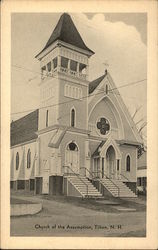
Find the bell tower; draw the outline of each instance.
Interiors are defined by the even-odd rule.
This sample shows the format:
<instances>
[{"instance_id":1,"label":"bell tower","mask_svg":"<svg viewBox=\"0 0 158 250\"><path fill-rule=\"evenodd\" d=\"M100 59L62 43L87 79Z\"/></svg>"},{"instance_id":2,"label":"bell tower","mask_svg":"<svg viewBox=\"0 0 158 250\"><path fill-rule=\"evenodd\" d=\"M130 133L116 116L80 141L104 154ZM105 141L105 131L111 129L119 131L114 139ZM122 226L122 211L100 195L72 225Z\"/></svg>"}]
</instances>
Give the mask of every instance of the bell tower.
<instances>
[{"instance_id":1,"label":"bell tower","mask_svg":"<svg viewBox=\"0 0 158 250\"><path fill-rule=\"evenodd\" d=\"M74 24L69 14L64 13L60 18L57 24L44 48L36 57L40 62L41 73L40 94L39 128L39 130L55 125L62 126L73 127L81 129L88 129L88 106L87 102L88 90L88 68L89 64L87 59L95 53L86 46Z\"/></svg>"}]
</instances>

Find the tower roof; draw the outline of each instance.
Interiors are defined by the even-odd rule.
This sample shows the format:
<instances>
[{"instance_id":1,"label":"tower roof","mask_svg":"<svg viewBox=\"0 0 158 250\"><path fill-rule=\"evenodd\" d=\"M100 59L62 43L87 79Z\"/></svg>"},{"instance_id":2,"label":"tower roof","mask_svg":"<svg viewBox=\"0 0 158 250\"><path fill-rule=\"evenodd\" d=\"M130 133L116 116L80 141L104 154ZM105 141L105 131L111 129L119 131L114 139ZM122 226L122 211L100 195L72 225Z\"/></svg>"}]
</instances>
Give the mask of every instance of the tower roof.
<instances>
[{"instance_id":1,"label":"tower roof","mask_svg":"<svg viewBox=\"0 0 158 250\"><path fill-rule=\"evenodd\" d=\"M44 48L38 55L46 49L52 44L56 41L59 40L77 47L90 52L93 54L95 53L87 47L81 37L70 16L69 14L65 13L63 14L62 14L56 26L51 35Z\"/></svg>"}]
</instances>

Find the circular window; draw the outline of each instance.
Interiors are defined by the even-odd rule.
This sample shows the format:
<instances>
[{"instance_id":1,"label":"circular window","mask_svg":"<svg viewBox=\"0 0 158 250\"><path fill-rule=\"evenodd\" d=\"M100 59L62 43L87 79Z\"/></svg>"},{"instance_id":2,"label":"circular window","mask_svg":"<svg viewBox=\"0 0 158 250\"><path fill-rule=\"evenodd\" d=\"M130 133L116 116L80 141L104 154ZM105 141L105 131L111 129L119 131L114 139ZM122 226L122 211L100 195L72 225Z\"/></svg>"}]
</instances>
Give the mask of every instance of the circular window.
<instances>
[{"instance_id":1,"label":"circular window","mask_svg":"<svg viewBox=\"0 0 158 250\"><path fill-rule=\"evenodd\" d=\"M109 132L110 128L110 126L109 122L106 118L102 117L98 119L97 124L97 129L101 135L105 135Z\"/></svg>"}]
</instances>

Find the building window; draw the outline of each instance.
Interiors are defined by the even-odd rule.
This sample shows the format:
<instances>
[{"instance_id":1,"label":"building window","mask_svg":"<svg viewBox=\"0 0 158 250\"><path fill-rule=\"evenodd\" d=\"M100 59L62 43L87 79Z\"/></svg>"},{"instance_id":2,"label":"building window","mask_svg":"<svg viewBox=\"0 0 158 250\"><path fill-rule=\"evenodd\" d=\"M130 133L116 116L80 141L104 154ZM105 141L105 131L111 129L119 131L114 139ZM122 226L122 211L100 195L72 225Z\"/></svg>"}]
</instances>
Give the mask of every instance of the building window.
<instances>
[{"instance_id":1,"label":"building window","mask_svg":"<svg viewBox=\"0 0 158 250\"><path fill-rule=\"evenodd\" d=\"M129 173L130 169L130 157L129 154L126 158L126 171L128 171Z\"/></svg>"},{"instance_id":2,"label":"building window","mask_svg":"<svg viewBox=\"0 0 158 250\"><path fill-rule=\"evenodd\" d=\"M49 111L47 109L46 114L46 127L48 127L48 123L49 115Z\"/></svg>"},{"instance_id":3,"label":"building window","mask_svg":"<svg viewBox=\"0 0 158 250\"><path fill-rule=\"evenodd\" d=\"M53 67L54 69L57 68L57 57L55 57L52 62L53 62Z\"/></svg>"},{"instance_id":4,"label":"building window","mask_svg":"<svg viewBox=\"0 0 158 250\"><path fill-rule=\"evenodd\" d=\"M47 68L48 72L51 72L51 63L50 61L47 65Z\"/></svg>"},{"instance_id":5,"label":"building window","mask_svg":"<svg viewBox=\"0 0 158 250\"><path fill-rule=\"evenodd\" d=\"M81 99L82 97L82 89L78 87L71 86L67 84L66 84L64 88L64 95L71 98L77 99Z\"/></svg>"},{"instance_id":6,"label":"building window","mask_svg":"<svg viewBox=\"0 0 158 250\"><path fill-rule=\"evenodd\" d=\"M86 73L86 65L81 63L79 65L79 73L84 74Z\"/></svg>"},{"instance_id":7,"label":"building window","mask_svg":"<svg viewBox=\"0 0 158 250\"><path fill-rule=\"evenodd\" d=\"M117 159L117 171L119 171L119 159Z\"/></svg>"},{"instance_id":8,"label":"building window","mask_svg":"<svg viewBox=\"0 0 158 250\"><path fill-rule=\"evenodd\" d=\"M142 183L143 187L146 187L147 185L147 178L146 177L142 177Z\"/></svg>"},{"instance_id":9,"label":"building window","mask_svg":"<svg viewBox=\"0 0 158 250\"><path fill-rule=\"evenodd\" d=\"M30 149L28 149L27 156L27 168L30 168L31 166L31 153Z\"/></svg>"},{"instance_id":10,"label":"building window","mask_svg":"<svg viewBox=\"0 0 158 250\"><path fill-rule=\"evenodd\" d=\"M68 59L64 57L61 57L61 67L66 68L68 68Z\"/></svg>"},{"instance_id":11,"label":"building window","mask_svg":"<svg viewBox=\"0 0 158 250\"><path fill-rule=\"evenodd\" d=\"M78 149L77 145L73 142L72 142L67 146L67 150L74 151L78 151Z\"/></svg>"},{"instance_id":12,"label":"building window","mask_svg":"<svg viewBox=\"0 0 158 250\"><path fill-rule=\"evenodd\" d=\"M106 83L105 90L106 94L108 94L108 85Z\"/></svg>"},{"instance_id":13,"label":"building window","mask_svg":"<svg viewBox=\"0 0 158 250\"><path fill-rule=\"evenodd\" d=\"M102 117L100 118L99 118L96 125L98 130L99 130L99 131L101 135L105 135L109 132L110 128L110 126L109 122L106 118Z\"/></svg>"},{"instance_id":14,"label":"building window","mask_svg":"<svg viewBox=\"0 0 158 250\"><path fill-rule=\"evenodd\" d=\"M77 62L72 60L70 62L70 70L75 71L77 71Z\"/></svg>"},{"instance_id":15,"label":"building window","mask_svg":"<svg viewBox=\"0 0 158 250\"><path fill-rule=\"evenodd\" d=\"M19 166L19 153L17 151L16 156L16 170L18 170Z\"/></svg>"},{"instance_id":16,"label":"building window","mask_svg":"<svg viewBox=\"0 0 158 250\"><path fill-rule=\"evenodd\" d=\"M75 110L73 108L71 111L71 127L75 127Z\"/></svg>"}]
</instances>

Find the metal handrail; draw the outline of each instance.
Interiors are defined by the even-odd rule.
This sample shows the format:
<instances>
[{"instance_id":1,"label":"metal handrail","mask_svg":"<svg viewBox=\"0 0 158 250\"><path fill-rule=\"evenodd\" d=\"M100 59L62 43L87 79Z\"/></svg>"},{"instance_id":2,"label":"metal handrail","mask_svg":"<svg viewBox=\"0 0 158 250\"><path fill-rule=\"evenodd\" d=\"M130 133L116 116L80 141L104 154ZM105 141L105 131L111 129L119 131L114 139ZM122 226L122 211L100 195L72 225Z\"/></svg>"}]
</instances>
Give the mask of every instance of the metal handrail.
<instances>
[{"instance_id":1,"label":"metal handrail","mask_svg":"<svg viewBox=\"0 0 158 250\"><path fill-rule=\"evenodd\" d=\"M120 175L121 175L126 179L127 179L129 183L131 181L124 175L120 173Z\"/></svg>"},{"instance_id":2,"label":"metal handrail","mask_svg":"<svg viewBox=\"0 0 158 250\"><path fill-rule=\"evenodd\" d=\"M105 176L106 176L105 172L100 170L98 171L94 171L91 173L99 173L103 174L103 172ZM93 177L95 178L99 178L99 176L97 177Z\"/></svg>"},{"instance_id":3,"label":"metal handrail","mask_svg":"<svg viewBox=\"0 0 158 250\"><path fill-rule=\"evenodd\" d=\"M98 173L96 174L102 173L103 173L103 172L99 170L100 171L94 171L92 172L93 174ZM101 178L98 176L94 176L94 178Z\"/></svg>"},{"instance_id":4,"label":"metal handrail","mask_svg":"<svg viewBox=\"0 0 158 250\"><path fill-rule=\"evenodd\" d=\"M118 198L120 195L120 188L111 180L113 179L110 179L107 175L106 178L108 178L114 185L115 186L117 187L118 191Z\"/></svg>"},{"instance_id":5,"label":"metal handrail","mask_svg":"<svg viewBox=\"0 0 158 250\"><path fill-rule=\"evenodd\" d=\"M100 173L104 173L104 176L111 181L114 185L115 186L117 187L118 191L118 196L120 196L120 188L111 180L113 179L111 179L106 175L104 171L102 171L100 170L95 172ZM93 173L95 173L94 171Z\"/></svg>"},{"instance_id":6,"label":"metal handrail","mask_svg":"<svg viewBox=\"0 0 158 250\"><path fill-rule=\"evenodd\" d=\"M94 178L93 174L89 169L85 167L81 167L80 169L85 169L89 174L90 172L90 175L92 176L92 180Z\"/></svg>"},{"instance_id":7,"label":"metal handrail","mask_svg":"<svg viewBox=\"0 0 158 250\"><path fill-rule=\"evenodd\" d=\"M78 174L73 171L75 170L72 170L70 166L63 166L63 168L69 168L79 179L83 182L86 187L87 191L87 197L88 195L88 185L82 180ZM65 173L64 172L64 174L65 174Z\"/></svg>"}]
</instances>

